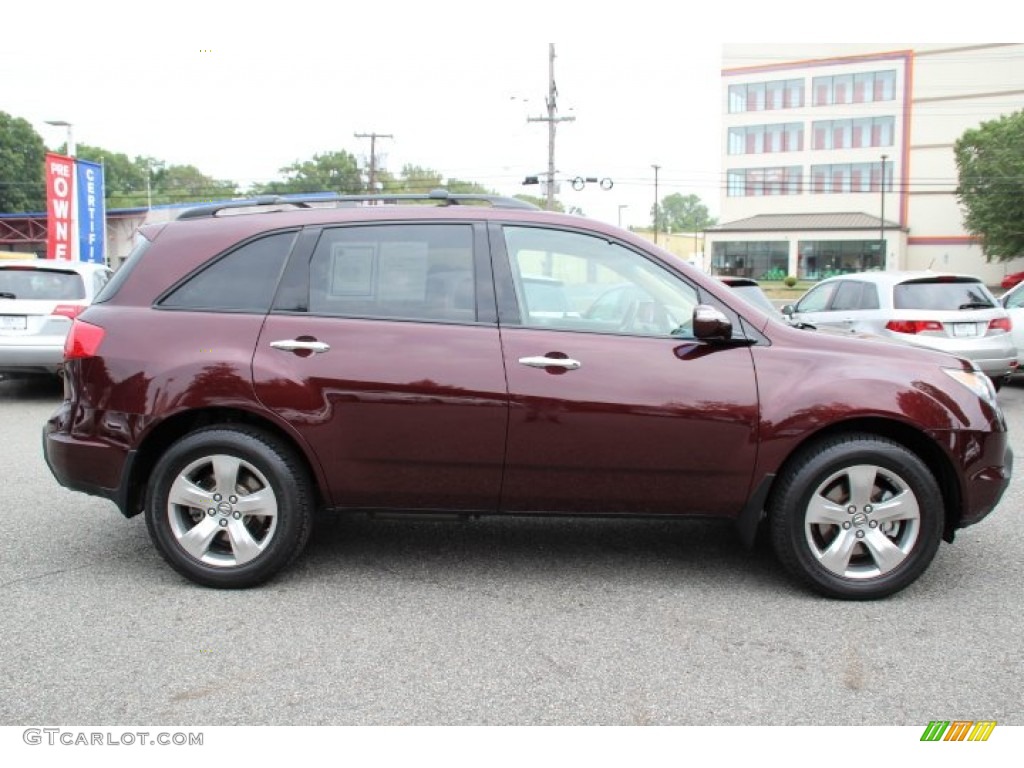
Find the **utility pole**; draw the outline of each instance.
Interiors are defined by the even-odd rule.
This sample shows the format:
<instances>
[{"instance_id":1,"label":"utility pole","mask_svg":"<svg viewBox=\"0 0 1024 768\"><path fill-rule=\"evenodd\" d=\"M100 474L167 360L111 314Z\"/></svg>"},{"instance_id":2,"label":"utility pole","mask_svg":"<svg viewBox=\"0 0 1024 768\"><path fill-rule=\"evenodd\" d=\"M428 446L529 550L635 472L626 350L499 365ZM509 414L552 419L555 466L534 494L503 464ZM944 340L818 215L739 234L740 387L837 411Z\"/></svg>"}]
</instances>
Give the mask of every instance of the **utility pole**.
<instances>
[{"instance_id":1,"label":"utility pole","mask_svg":"<svg viewBox=\"0 0 1024 768\"><path fill-rule=\"evenodd\" d=\"M658 186L658 173L661 165L654 164L651 166L654 170L654 192L655 200L653 216L654 242L656 245L658 242L658 217L659 209Z\"/></svg>"},{"instance_id":2,"label":"utility pole","mask_svg":"<svg viewBox=\"0 0 1024 768\"><path fill-rule=\"evenodd\" d=\"M370 138L369 180L368 183L370 194L376 194L377 190L376 185L376 157L375 146L377 138L385 138L394 139L393 135L389 134L380 134L372 132L370 133L356 133L353 137L360 138Z\"/></svg>"},{"instance_id":3,"label":"utility pole","mask_svg":"<svg viewBox=\"0 0 1024 768\"><path fill-rule=\"evenodd\" d=\"M549 43L549 94L546 100L547 116L528 118L528 122L548 122L548 159L546 209L551 211L554 207L555 165L555 146L556 124L560 122L570 122L575 120L574 116L558 117L557 112L557 90L554 75L555 48L553 43Z\"/></svg>"},{"instance_id":4,"label":"utility pole","mask_svg":"<svg viewBox=\"0 0 1024 768\"><path fill-rule=\"evenodd\" d=\"M881 262L880 266L883 270L887 269L886 246L884 230L885 226L885 196L886 166L887 154L881 154L881 182L880 189L881 201L880 224L879 235L880 233L880 256Z\"/></svg>"}]
</instances>

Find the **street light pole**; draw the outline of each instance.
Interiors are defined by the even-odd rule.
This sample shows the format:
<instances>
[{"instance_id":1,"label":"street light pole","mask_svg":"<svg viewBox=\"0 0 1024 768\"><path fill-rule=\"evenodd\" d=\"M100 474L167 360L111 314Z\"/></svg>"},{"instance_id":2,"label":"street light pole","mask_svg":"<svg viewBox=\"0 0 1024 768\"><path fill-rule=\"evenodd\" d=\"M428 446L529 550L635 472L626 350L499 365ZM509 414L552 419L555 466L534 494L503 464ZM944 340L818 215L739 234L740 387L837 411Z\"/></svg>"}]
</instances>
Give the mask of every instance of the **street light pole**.
<instances>
[{"instance_id":1,"label":"street light pole","mask_svg":"<svg viewBox=\"0 0 1024 768\"><path fill-rule=\"evenodd\" d=\"M658 214L659 210L658 197L658 174L660 166L653 163L651 167L654 169L654 194L655 200L653 217L654 233L654 243L658 244Z\"/></svg>"},{"instance_id":2,"label":"street light pole","mask_svg":"<svg viewBox=\"0 0 1024 768\"><path fill-rule=\"evenodd\" d=\"M72 125L70 122L62 120L50 120L45 121L48 125L66 128L66 155L70 157L75 157L76 149L73 137Z\"/></svg>"},{"instance_id":3,"label":"street light pole","mask_svg":"<svg viewBox=\"0 0 1024 768\"><path fill-rule=\"evenodd\" d=\"M881 175L880 192L881 204L880 227L880 257L882 262L880 266L882 269L886 269L886 250L884 228L885 230L885 194L886 172L886 166L887 154L881 154Z\"/></svg>"}]
</instances>

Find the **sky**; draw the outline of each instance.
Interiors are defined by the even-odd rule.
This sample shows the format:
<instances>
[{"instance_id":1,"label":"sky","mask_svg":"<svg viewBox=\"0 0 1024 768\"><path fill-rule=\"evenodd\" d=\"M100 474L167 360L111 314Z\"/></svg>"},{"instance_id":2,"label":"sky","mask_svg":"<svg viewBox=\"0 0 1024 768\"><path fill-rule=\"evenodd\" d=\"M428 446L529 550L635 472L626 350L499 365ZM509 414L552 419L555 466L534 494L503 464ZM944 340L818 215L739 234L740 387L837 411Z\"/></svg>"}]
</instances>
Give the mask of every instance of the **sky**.
<instances>
[{"instance_id":1,"label":"sky","mask_svg":"<svg viewBox=\"0 0 1024 768\"><path fill-rule=\"evenodd\" d=\"M715 216L720 206L722 43L818 39L841 28L847 40L865 41L885 31L889 38L935 40L941 29L925 30L918 11L898 10L876 0L857 2L843 20L824 16L821 3L786 0L700 5L639 0L627 3L519 0L511 3L443 1L249 3L184 0L160 3L49 1L6 6L0 17L0 110L29 121L51 150L66 141L68 129L47 125L48 120L70 121L75 142L197 167L211 177L234 181L242 188L281 177L280 168L323 152L346 150L366 162L371 142L356 133L390 134L376 141L378 164L397 175L405 163L431 168L446 177L477 182L500 193L543 195L541 186L522 186L523 178L548 171L548 123L528 120L547 116L550 41L554 41L558 115L575 119L556 124L555 162L561 202L592 217L625 226L649 224L653 202L669 194L698 195ZM611 180L610 190L590 182L577 192L570 183L576 176ZM947 37L968 37L970 22L958 19Z\"/></svg>"}]
</instances>

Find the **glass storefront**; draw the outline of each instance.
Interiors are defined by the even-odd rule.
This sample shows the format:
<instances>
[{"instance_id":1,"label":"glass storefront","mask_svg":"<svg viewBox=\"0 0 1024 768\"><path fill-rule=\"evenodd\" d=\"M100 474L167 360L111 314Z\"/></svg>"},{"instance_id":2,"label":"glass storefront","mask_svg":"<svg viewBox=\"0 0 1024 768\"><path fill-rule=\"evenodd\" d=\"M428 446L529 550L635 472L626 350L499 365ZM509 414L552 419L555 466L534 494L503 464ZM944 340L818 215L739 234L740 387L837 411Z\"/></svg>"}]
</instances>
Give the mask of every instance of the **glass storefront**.
<instances>
[{"instance_id":1,"label":"glass storefront","mask_svg":"<svg viewBox=\"0 0 1024 768\"><path fill-rule=\"evenodd\" d=\"M783 280L788 274L788 261L789 241L755 241L753 242L713 242L712 247L712 261L711 268L712 274L720 275L748 277L759 280Z\"/></svg>"},{"instance_id":2,"label":"glass storefront","mask_svg":"<svg viewBox=\"0 0 1024 768\"><path fill-rule=\"evenodd\" d=\"M835 275L884 269L884 259L879 239L851 241L799 241L798 246L798 256L797 275L800 279L817 280Z\"/></svg>"}]
</instances>

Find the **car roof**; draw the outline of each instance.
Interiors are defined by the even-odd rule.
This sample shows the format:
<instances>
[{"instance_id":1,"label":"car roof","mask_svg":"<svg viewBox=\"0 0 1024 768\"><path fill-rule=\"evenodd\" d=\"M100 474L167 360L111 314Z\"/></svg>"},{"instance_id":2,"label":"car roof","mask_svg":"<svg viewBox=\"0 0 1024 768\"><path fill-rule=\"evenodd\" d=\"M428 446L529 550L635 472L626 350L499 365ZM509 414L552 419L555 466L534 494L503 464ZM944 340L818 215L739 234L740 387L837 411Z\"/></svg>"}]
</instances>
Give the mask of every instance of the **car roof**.
<instances>
[{"instance_id":1,"label":"car roof","mask_svg":"<svg viewBox=\"0 0 1024 768\"><path fill-rule=\"evenodd\" d=\"M929 270L920 270L916 271L873 271L838 275L823 279L819 284L834 282L841 280L854 280L882 285L891 286L912 281L947 278L958 281L972 281L982 283L981 279L973 275L944 272L937 272Z\"/></svg>"},{"instance_id":2,"label":"car roof","mask_svg":"<svg viewBox=\"0 0 1024 768\"><path fill-rule=\"evenodd\" d=\"M108 269L106 265L87 262L46 259L26 259L8 260L0 260L0 269L14 267L22 270L26 268L55 271L75 271L81 273L88 273L103 269Z\"/></svg>"}]
</instances>

